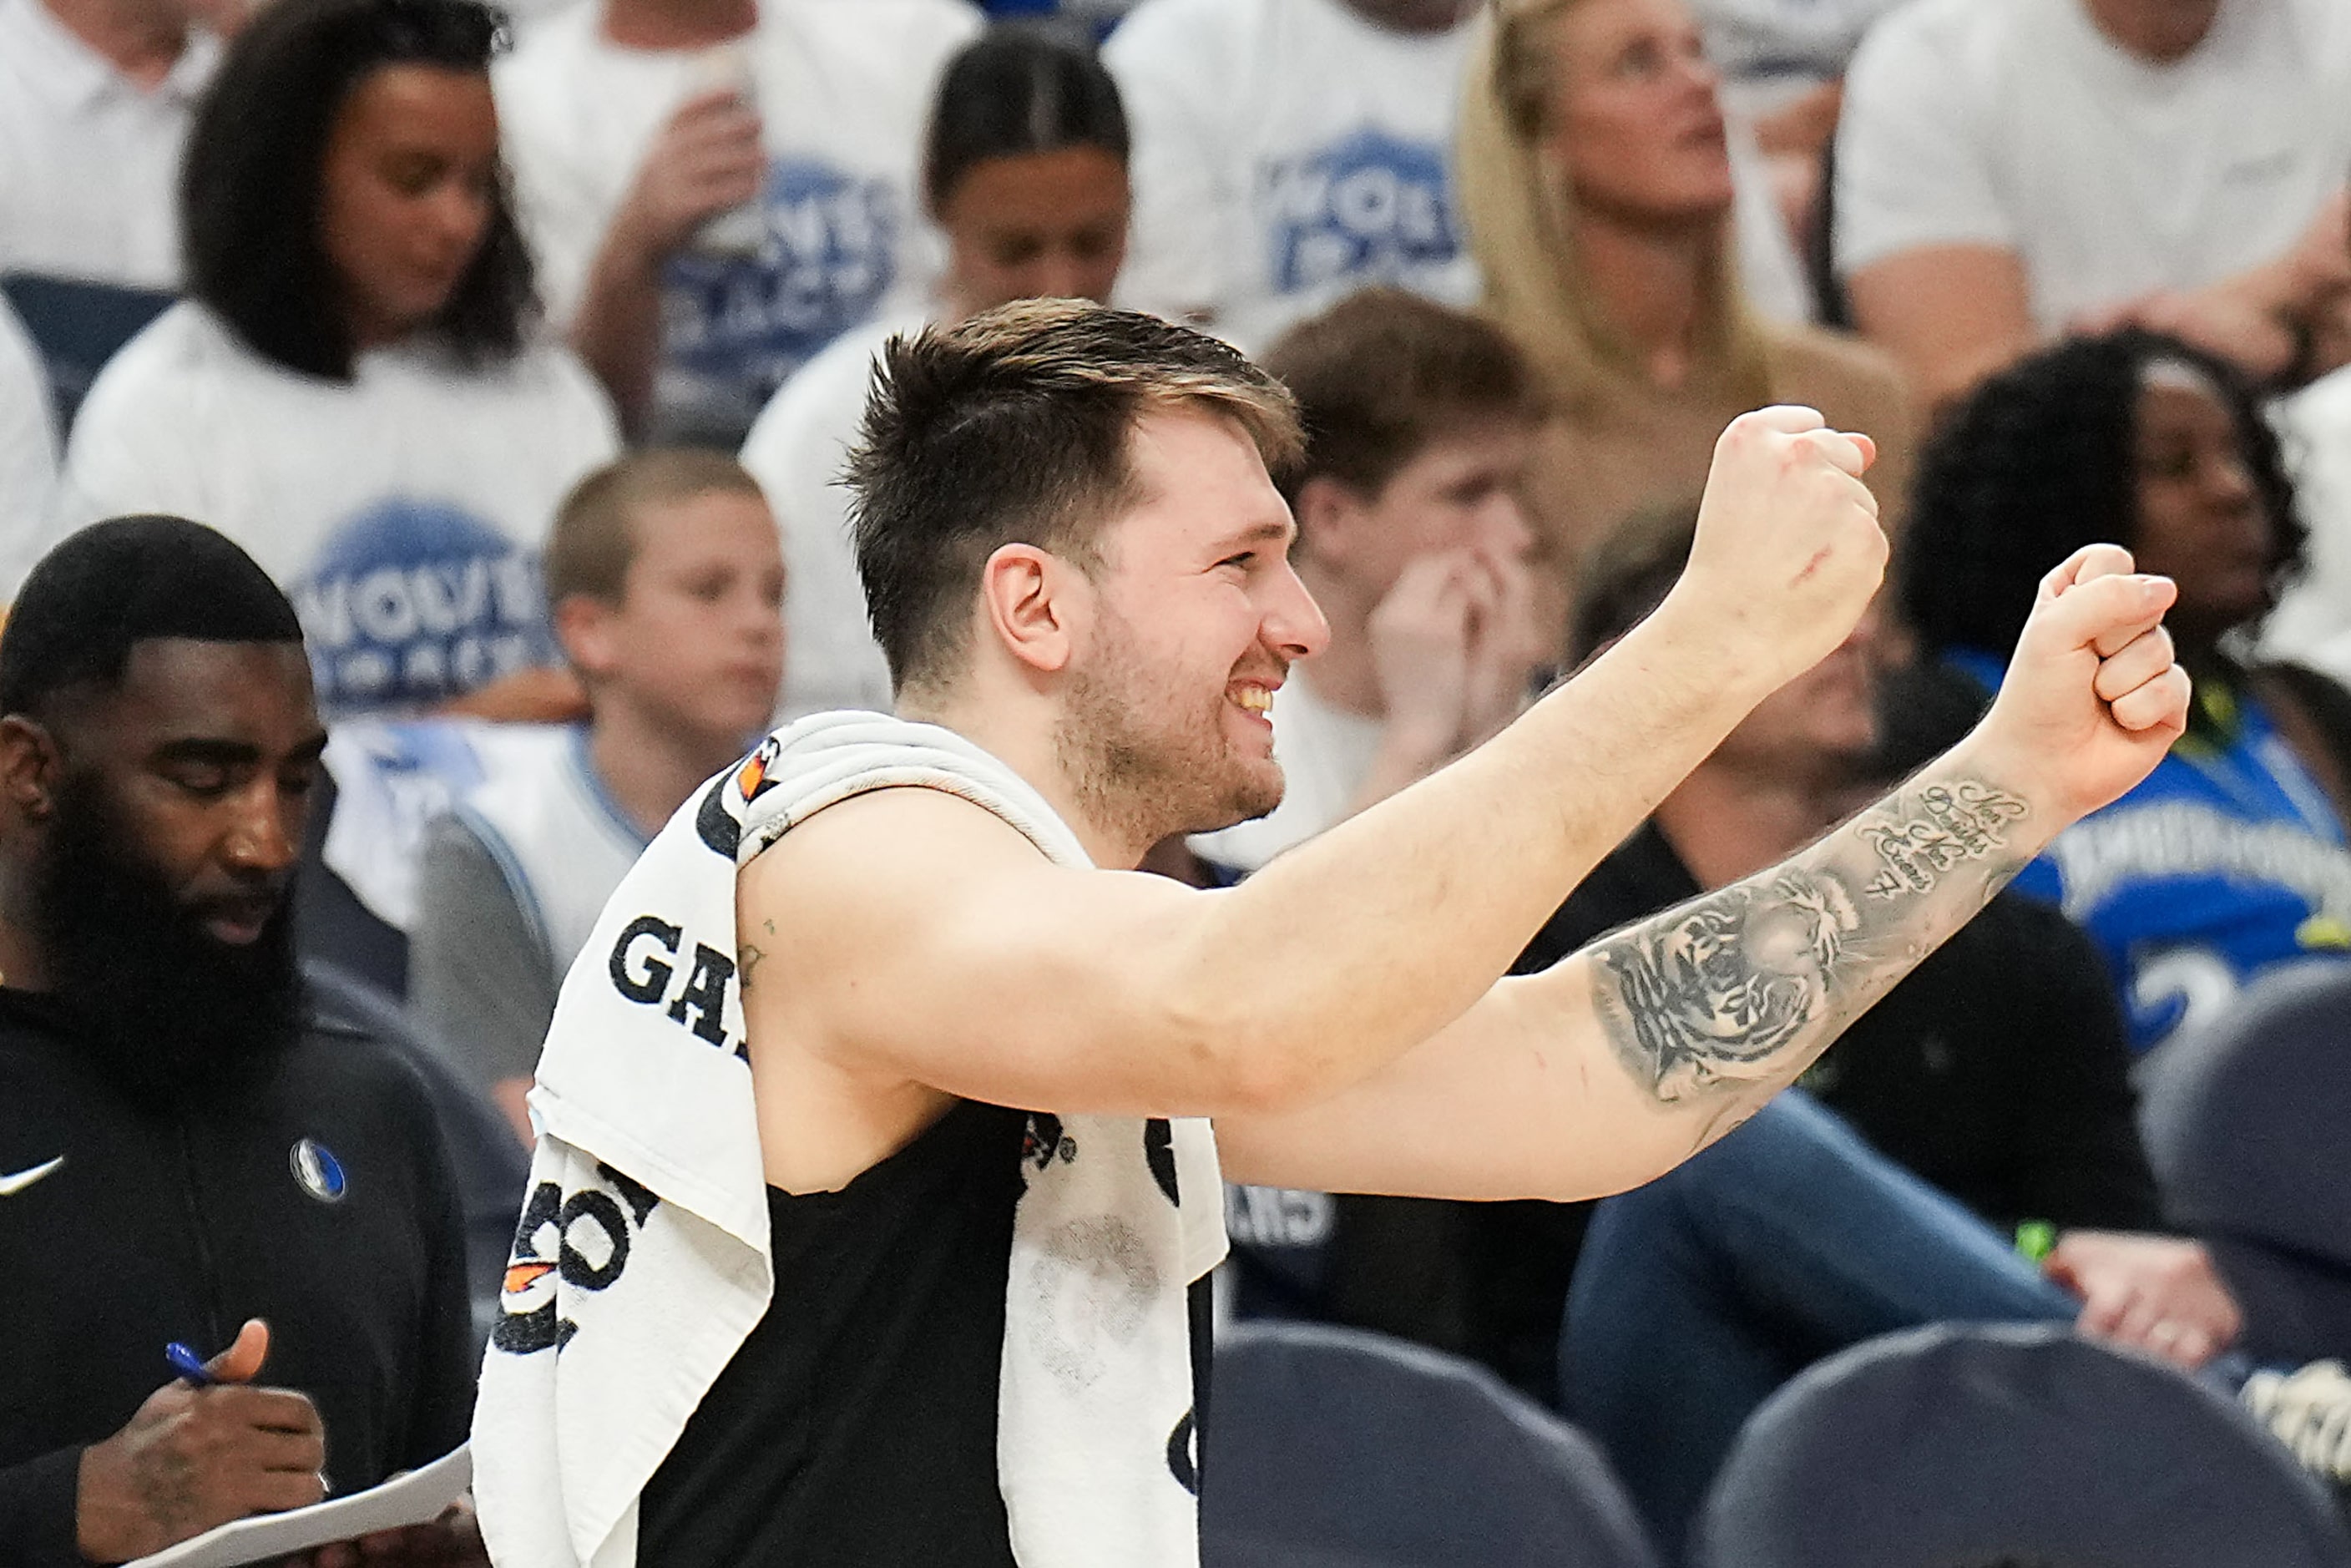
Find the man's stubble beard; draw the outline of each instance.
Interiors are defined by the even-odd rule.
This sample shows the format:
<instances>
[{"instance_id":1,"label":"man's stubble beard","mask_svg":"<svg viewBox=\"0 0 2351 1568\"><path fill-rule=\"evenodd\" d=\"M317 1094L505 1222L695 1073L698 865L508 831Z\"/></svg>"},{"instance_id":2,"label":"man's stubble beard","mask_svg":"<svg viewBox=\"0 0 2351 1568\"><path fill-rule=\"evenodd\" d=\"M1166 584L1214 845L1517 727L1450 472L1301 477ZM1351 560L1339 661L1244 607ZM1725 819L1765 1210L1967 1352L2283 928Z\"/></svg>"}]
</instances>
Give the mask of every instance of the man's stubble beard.
<instances>
[{"instance_id":1,"label":"man's stubble beard","mask_svg":"<svg viewBox=\"0 0 2351 1568\"><path fill-rule=\"evenodd\" d=\"M1284 789L1280 769L1270 764L1254 768L1237 754L1222 726L1228 698L1221 684L1206 700L1155 677L1134 654L1136 640L1125 621L1106 614L1088 667L1073 674L1065 711L1056 736L1057 755L1088 821L1141 842L1155 842L1173 834L1209 831L1267 814L1279 805Z\"/></svg>"},{"instance_id":2,"label":"man's stubble beard","mask_svg":"<svg viewBox=\"0 0 2351 1568\"><path fill-rule=\"evenodd\" d=\"M97 778L69 777L61 789L34 880L32 917L48 965L52 1003L90 1063L124 1096L148 1111L190 1103L217 1103L248 1092L266 1078L299 1035L304 1010L289 903L281 902L255 942L243 947L223 943L204 927L204 911L184 905L158 870L138 858L134 841Z\"/></svg>"}]
</instances>

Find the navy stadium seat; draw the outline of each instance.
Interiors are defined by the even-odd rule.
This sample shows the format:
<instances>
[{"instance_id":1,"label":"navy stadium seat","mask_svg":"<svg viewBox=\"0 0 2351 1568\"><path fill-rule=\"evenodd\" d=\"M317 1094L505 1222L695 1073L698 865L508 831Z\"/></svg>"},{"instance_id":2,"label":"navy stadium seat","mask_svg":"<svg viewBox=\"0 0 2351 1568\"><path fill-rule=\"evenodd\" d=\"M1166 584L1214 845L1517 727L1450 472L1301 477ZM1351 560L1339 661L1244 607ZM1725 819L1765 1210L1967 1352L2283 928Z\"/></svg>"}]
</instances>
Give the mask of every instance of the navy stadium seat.
<instances>
[{"instance_id":1,"label":"navy stadium seat","mask_svg":"<svg viewBox=\"0 0 2351 1568\"><path fill-rule=\"evenodd\" d=\"M2263 1360L2293 1362L2351 1355L2351 965L2328 960L2275 972L2249 988L2219 1017L2180 1033L2142 1067L2142 1131L2171 1222L2203 1239L2248 1320L2241 1348Z\"/></svg>"},{"instance_id":2,"label":"navy stadium seat","mask_svg":"<svg viewBox=\"0 0 2351 1568\"><path fill-rule=\"evenodd\" d=\"M41 358L54 398L59 438L68 434L79 404L100 370L115 352L175 300L172 293L37 274L11 273L0 277L0 290L18 315Z\"/></svg>"},{"instance_id":3,"label":"navy stadium seat","mask_svg":"<svg viewBox=\"0 0 2351 1568\"><path fill-rule=\"evenodd\" d=\"M1787 1385L1752 1416L1719 1476L1700 1518L1693 1557L1698 1568L1947 1568L2012 1559L2101 1568L2343 1568L2351 1563L2351 1538L2325 1490L2225 1395L2144 1356L2092 1343L2054 1325L1945 1325L1879 1337L1814 1365Z\"/></svg>"},{"instance_id":4,"label":"navy stadium seat","mask_svg":"<svg viewBox=\"0 0 2351 1568\"><path fill-rule=\"evenodd\" d=\"M1208 1402L1201 1492L1202 1568L1654 1568L1656 1560L1620 1486L1595 1448L1574 1429L1469 1363L1383 1335L1313 1323L1238 1323L1220 1333Z\"/></svg>"}]
</instances>

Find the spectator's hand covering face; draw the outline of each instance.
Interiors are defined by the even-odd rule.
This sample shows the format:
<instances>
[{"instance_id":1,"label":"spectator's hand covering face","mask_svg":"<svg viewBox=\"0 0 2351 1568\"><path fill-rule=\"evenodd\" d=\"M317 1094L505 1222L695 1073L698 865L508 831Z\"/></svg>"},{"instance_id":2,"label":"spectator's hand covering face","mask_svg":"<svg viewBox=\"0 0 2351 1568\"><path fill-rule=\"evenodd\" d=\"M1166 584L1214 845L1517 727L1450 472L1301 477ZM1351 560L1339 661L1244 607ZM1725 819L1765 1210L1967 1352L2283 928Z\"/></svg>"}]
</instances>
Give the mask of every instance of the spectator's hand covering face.
<instances>
[{"instance_id":1,"label":"spectator's hand covering face","mask_svg":"<svg viewBox=\"0 0 2351 1568\"><path fill-rule=\"evenodd\" d=\"M1533 427L1505 421L1486 428L1435 437L1366 500L1328 478L1301 502L1311 514L1310 549L1324 569L1348 578L1379 602L1366 623L1386 721L1418 740L1417 752L1440 759L1485 739L1524 708L1532 673L1549 653L1539 627L1533 581L1525 561L1533 541L1517 495L1533 440Z\"/></svg>"}]
</instances>

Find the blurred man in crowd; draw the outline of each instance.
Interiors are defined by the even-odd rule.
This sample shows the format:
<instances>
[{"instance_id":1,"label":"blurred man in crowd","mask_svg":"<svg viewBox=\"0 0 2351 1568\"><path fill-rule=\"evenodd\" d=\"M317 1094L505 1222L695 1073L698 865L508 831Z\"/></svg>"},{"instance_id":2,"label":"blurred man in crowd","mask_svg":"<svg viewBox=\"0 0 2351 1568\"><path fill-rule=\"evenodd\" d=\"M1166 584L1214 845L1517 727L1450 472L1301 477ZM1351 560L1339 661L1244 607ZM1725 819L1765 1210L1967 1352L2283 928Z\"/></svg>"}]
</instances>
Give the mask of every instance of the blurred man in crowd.
<instances>
[{"instance_id":1,"label":"blurred man in crowd","mask_svg":"<svg viewBox=\"0 0 2351 1568\"><path fill-rule=\"evenodd\" d=\"M1905 361L1925 402L1945 402L2055 333L2133 321L2189 340L2262 379L2299 382L2351 357L2343 308L2351 292L2351 230L2343 193L2351 167L2351 8L2325 0L1924 0L1876 28L1853 61L1837 146L1834 251L1859 326Z\"/></svg>"},{"instance_id":2,"label":"blurred man in crowd","mask_svg":"<svg viewBox=\"0 0 2351 1568\"><path fill-rule=\"evenodd\" d=\"M634 428L734 447L779 382L840 332L880 310L919 307L938 264L922 221L916 162L934 83L947 57L980 27L980 16L961 0L860 0L853 5L759 5L757 0L596 0L560 11L532 30L498 78L504 138L553 312Z\"/></svg>"},{"instance_id":3,"label":"blurred man in crowd","mask_svg":"<svg viewBox=\"0 0 2351 1568\"><path fill-rule=\"evenodd\" d=\"M1457 306L1476 301L1479 278L1457 213L1454 126L1477 29L1470 0L1145 0L1104 47L1134 121L1136 225L1123 297L1160 313L1197 321L1254 352L1289 326L1367 284L1393 284ZM1768 315L1802 319L1811 309L1797 262L1744 131L1731 139L1740 174L1740 264L1750 289Z\"/></svg>"},{"instance_id":4,"label":"blurred man in crowd","mask_svg":"<svg viewBox=\"0 0 2351 1568\"><path fill-rule=\"evenodd\" d=\"M1533 673L1549 651L1538 641L1526 557L1533 541L1517 496L1542 413L1531 372L1506 337L1489 322L1395 288L1365 290L1294 329L1267 353L1266 364L1299 399L1310 435L1307 455L1284 483L1299 528L1296 567L1331 626L1330 646L1298 667L1274 695L1275 753L1287 782L1281 804L1270 815L1194 841L1198 852L1233 868L1254 871L1277 853L1412 783L1498 731L1526 705Z\"/></svg>"},{"instance_id":5,"label":"blurred man in crowd","mask_svg":"<svg viewBox=\"0 0 2351 1568\"><path fill-rule=\"evenodd\" d=\"M465 1437L473 1373L456 1198L429 1102L414 1074L370 1038L311 1022L292 955L286 895L324 739L294 609L250 559L216 533L177 518L146 517L103 522L66 540L33 571L0 642L0 1293L13 1348L0 1375L0 1563L63 1565L137 1558L245 1514L304 1506L436 1458ZM429 1558L455 1549L453 1531L426 1529L375 1547ZM212 1356L205 1378L174 1375L164 1351L176 1343Z\"/></svg>"},{"instance_id":6,"label":"blurred man in crowd","mask_svg":"<svg viewBox=\"0 0 2351 1568\"><path fill-rule=\"evenodd\" d=\"M245 9L234 0L0 0L0 274L24 272L151 288L174 288L181 276L176 175L193 103L220 57L219 31Z\"/></svg>"}]
</instances>

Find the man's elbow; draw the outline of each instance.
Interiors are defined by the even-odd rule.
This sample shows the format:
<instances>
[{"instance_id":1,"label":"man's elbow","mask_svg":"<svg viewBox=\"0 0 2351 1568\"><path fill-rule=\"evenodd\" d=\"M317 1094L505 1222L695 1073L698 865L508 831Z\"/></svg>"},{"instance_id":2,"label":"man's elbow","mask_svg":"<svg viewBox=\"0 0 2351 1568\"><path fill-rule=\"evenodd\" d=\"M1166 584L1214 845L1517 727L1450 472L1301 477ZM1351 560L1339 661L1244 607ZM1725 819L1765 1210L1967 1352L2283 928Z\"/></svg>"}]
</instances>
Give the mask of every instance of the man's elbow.
<instances>
[{"instance_id":1,"label":"man's elbow","mask_svg":"<svg viewBox=\"0 0 2351 1568\"><path fill-rule=\"evenodd\" d=\"M1217 1114L1273 1115L1300 1109L1326 1097L1345 1086L1333 1063L1292 1032L1268 1026L1264 1009L1214 997L1193 1001L1177 1001L1165 1009L1165 1022L1174 1053L1185 1063L1182 1074L1194 1087L1194 1098Z\"/></svg>"}]
</instances>

